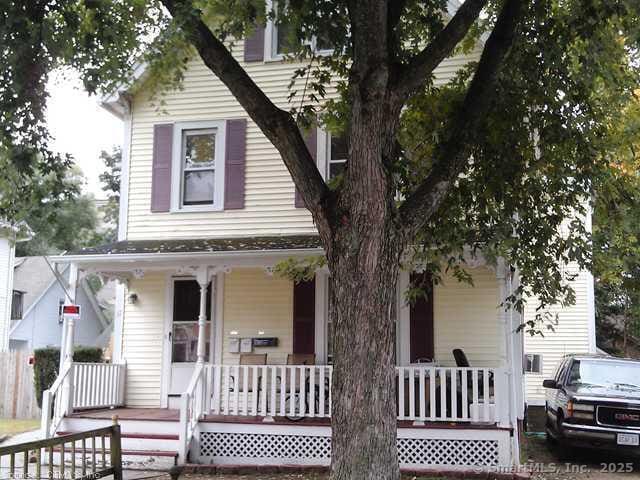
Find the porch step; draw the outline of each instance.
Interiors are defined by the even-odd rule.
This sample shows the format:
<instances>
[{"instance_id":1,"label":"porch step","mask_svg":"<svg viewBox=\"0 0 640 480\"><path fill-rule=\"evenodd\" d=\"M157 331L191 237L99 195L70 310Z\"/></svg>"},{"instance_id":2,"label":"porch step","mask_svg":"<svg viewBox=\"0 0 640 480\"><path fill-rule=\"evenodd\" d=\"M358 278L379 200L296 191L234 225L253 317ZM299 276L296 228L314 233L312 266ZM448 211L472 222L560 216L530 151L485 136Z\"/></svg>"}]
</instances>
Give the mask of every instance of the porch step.
<instances>
[{"instance_id":1,"label":"porch step","mask_svg":"<svg viewBox=\"0 0 640 480\"><path fill-rule=\"evenodd\" d=\"M163 434L141 433L121 433L121 438L151 439L156 440L179 440L179 435ZM55 434L59 436L68 435L78 433L82 433L79 431L59 431Z\"/></svg>"},{"instance_id":2,"label":"porch step","mask_svg":"<svg viewBox=\"0 0 640 480\"><path fill-rule=\"evenodd\" d=\"M136 455L136 452L147 452L146 454L153 457L158 456L171 456L167 454L159 455L155 452L177 452L178 449L179 435L168 433L155 433L145 432L127 431L126 423L122 426L121 441L121 445L123 452L135 452L130 455ZM57 431L57 435L61 435L77 433L84 431L81 429ZM110 448L110 440L107 436L105 439L107 448Z\"/></svg>"}]
</instances>

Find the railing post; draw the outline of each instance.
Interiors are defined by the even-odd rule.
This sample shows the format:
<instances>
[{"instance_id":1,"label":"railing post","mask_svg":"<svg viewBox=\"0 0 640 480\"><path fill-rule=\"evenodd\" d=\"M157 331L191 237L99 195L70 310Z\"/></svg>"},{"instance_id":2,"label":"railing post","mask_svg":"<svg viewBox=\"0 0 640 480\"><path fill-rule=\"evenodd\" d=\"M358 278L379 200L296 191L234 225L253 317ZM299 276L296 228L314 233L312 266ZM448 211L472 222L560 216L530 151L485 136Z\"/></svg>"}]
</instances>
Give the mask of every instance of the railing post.
<instances>
[{"instance_id":1,"label":"railing post","mask_svg":"<svg viewBox=\"0 0 640 480\"><path fill-rule=\"evenodd\" d=\"M66 386L65 409L65 414L70 416L73 412L74 404L75 374L75 365L71 362L67 376L65 386Z\"/></svg>"},{"instance_id":2,"label":"railing post","mask_svg":"<svg viewBox=\"0 0 640 480\"><path fill-rule=\"evenodd\" d=\"M117 416L113 416L112 434L110 440L110 457L114 480L123 480L122 467L121 435L120 427Z\"/></svg>"},{"instance_id":3,"label":"railing post","mask_svg":"<svg viewBox=\"0 0 640 480\"><path fill-rule=\"evenodd\" d=\"M494 370L494 394L496 414L496 421L499 427L509 427L510 425L508 403L508 394L507 387L508 383L507 378L507 371L503 368L498 368Z\"/></svg>"},{"instance_id":4,"label":"railing post","mask_svg":"<svg viewBox=\"0 0 640 480\"><path fill-rule=\"evenodd\" d=\"M179 461L182 463L186 463L186 458L189 447L189 437L188 432L189 424L189 394L184 392L181 396L181 401L179 425Z\"/></svg>"},{"instance_id":5,"label":"railing post","mask_svg":"<svg viewBox=\"0 0 640 480\"><path fill-rule=\"evenodd\" d=\"M52 395L49 389L43 392L42 406L41 417L41 434L44 438L48 438L52 435L50 433L51 425L52 403Z\"/></svg>"}]
</instances>

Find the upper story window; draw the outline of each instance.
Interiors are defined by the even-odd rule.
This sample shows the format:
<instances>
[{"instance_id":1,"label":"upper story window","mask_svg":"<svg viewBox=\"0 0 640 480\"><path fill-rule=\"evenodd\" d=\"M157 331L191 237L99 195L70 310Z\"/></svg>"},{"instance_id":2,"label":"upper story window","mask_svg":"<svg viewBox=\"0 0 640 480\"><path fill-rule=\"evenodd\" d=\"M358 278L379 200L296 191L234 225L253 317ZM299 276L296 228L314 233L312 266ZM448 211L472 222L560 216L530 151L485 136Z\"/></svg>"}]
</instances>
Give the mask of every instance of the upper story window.
<instances>
[{"instance_id":1,"label":"upper story window","mask_svg":"<svg viewBox=\"0 0 640 480\"><path fill-rule=\"evenodd\" d=\"M182 142L183 150L182 156L183 168L183 182L182 205L213 205L215 197L215 178L216 174L215 147L216 129L208 130L184 130Z\"/></svg>"},{"instance_id":2,"label":"upper story window","mask_svg":"<svg viewBox=\"0 0 640 480\"><path fill-rule=\"evenodd\" d=\"M281 60L287 54L291 53L296 50L298 46L293 32L291 26L281 20L269 20L267 23L265 47L266 47L266 57L275 60ZM330 55L333 50L330 40L321 35L317 36L313 35L308 39L303 41L303 44L309 45L312 50L318 54L323 55ZM277 16L278 8L282 5L286 6L286 2L278 2L273 0L267 4L268 11L274 10Z\"/></svg>"},{"instance_id":3,"label":"upper story window","mask_svg":"<svg viewBox=\"0 0 640 480\"><path fill-rule=\"evenodd\" d=\"M172 164L172 211L222 210L224 199L224 155L225 121L213 121L211 122L189 122L176 124L174 130L174 156Z\"/></svg>"},{"instance_id":4,"label":"upper story window","mask_svg":"<svg viewBox=\"0 0 640 480\"><path fill-rule=\"evenodd\" d=\"M23 308L24 292L14 290L12 295L11 314L11 320L18 320L22 319L23 313Z\"/></svg>"}]
</instances>

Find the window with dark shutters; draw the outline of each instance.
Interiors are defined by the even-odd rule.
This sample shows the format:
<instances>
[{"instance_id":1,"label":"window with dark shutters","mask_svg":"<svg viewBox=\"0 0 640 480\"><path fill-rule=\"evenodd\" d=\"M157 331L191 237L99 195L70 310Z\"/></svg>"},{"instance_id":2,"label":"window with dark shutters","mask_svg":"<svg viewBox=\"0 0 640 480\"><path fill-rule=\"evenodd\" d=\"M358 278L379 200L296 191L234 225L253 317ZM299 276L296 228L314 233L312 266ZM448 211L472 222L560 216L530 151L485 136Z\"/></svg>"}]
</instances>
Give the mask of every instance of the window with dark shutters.
<instances>
[{"instance_id":1,"label":"window with dark shutters","mask_svg":"<svg viewBox=\"0 0 640 480\"><path fill-rule=\"evenodd\" d=\"M245 39L244 48L244 62L256 62L264 60L264 43L265 29L263 26L257 25L251 35Z\"/></svg>"},{"instance_id":2,"label":"window with dark shutters","mask_svg":"<svg viewBox=\"0 0 640 480\"><path fill-rule=\"evenodd\" d=\"M422 273L413 273L411 276L411 284L420 287L425 291L425 295L417 298L410 308L410 362L434 360L434 321L433 282L430 274Z\"/></svg>"},{"instance_id":3,"label":"window with dark shutters","mask_svg":"<svg viewBox=\"0 0 640 480\"><path fill-rule=\"evenodd\" d=\"M226 130L225 165L225 176L224 209L240 209L244 208L245 194L245 169L246 147L246 119L227 120Z\"/></svg>"},{"instance_id":4,"label":"window with dark shutters","mask_svg":"<svg viewBox=\"0 0 640 480\"><path fill-rule=\"evenodd\" d=\"M308 281L304 281L294 284L293 307L293 354L315 354L315 279Z\"/></svg>"},{"instance_id":5,"label":"window with dark shutters","mask_svg":"<svg viewBox=\"0 0 640 480\"><path fill-rule=\"evenodd\" d=\"M166 212L170 211L171 197L172 153L173 135L173 124L159 124L154 126L153 154L152 163L152 179L151 212Z\"/></svg>"}]
</instances>

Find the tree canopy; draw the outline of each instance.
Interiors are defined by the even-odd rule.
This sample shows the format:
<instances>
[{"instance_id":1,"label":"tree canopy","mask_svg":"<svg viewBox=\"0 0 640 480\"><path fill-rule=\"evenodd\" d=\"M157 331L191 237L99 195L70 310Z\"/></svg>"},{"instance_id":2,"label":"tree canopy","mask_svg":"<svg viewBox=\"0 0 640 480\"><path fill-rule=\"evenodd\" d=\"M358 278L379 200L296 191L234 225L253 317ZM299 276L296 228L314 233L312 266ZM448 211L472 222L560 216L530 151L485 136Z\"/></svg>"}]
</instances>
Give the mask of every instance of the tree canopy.
<instances>
[{"instance_id":1,"label":"tree canopy","mask_svg":"<svg viewBox=\"0 0 640 480\"><path fill-rule=\"evenodd\" d=\"M499 23L499 14L508 15L509 2L466 1L451 20L451 6L442 0L424 2L404 1L388 6L391 23L386 55L406 102L400 121L396 154L384 168L394 177L393 187L407 199L397 206L398 219L419 218L412 233L420 240L415 261L428 262L436 274L442 257L460 278L464 278L462 255L465 246L483 250L486 256L503 256L520 268L523 292L535 292L544 304L552 303L569 293L557 263L576 261L585 266L588 260L587 237L580 221L573 222L559 234L562 221L569 216L584 213L585 201L610 174L606 160L615 116L631 101L633 89L638 83L638 9L636 2L591 0L587 2L547 0L525 4L517 19L517 35L509 46L510 55L483 96L487 104L482 115L455 115L463 108L474 78L480 76L478 48L490 40L489 34ZM274 18L288 27L290 59L300 62L292 77L290 110L303 125L318 115L329 129L339 133L349 129L353 76L349 77L357 38L350 34L356 11L347 1L288 1L285 8L269 10L261 0L224 2L113 0L67 2L4 2L1 13L2 63L6 68L0 89L4 128L1 145L16 176L29 175L36 168L55 177L68 159L52 156L46 146L48 137L43 119L47 74L61 64L78 68L88 92L108 91L130 78L137 62L147 62L151 74L144 87L158 92L178 86L189 60L196 51L204 52L202 28L228 46L251 32L255 24ZM424 204L419 185L442 170L459 170L443 202L438 202L438 216L409 214L412 205ZM435 85L432 74L433 67L448 55L467 53L474 59L449 85ZM318 55L305 40L313 37L325 39L333 48L333 55ZM323 99L332 80L340 95L336 100ZM473 158L473 162L442 161L460 148L460 158ZM341 181L334 182L325 197L340 197ZM9 218L16 214L5 206L0 212Z\"/></svg>"}]
</instances>

